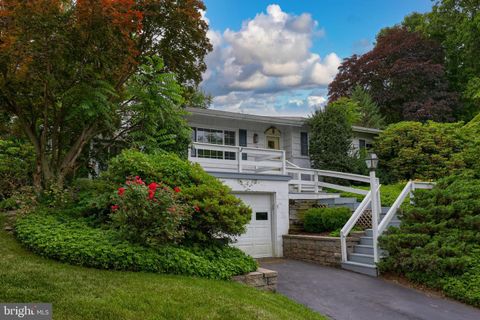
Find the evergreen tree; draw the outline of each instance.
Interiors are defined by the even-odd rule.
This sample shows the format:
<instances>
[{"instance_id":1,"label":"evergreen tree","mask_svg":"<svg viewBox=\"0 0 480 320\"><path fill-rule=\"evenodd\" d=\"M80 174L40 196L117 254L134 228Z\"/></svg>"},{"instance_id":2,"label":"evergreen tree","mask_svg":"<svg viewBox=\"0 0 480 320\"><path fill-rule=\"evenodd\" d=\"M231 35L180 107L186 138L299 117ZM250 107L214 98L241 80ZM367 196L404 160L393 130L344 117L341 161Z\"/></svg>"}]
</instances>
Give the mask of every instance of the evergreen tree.
<instances>
[{"instance_id":1,"label":"evergreen tree","mask_svg":"<svg viewBox=\"0 0 480 320\"><path fill-rule=\"evenodd\" d=\"M353 101L357 103L357 110L359 114L358 119L355 124L363 127L374 128L382 128L384 125L384 119L377 104L373 100L369 94L359 86L356 86L352 93L351 98Z\"/></svg>"},{"instance_id":2,"label":"evergreen tree","mask_svg":"<svg viewBox=\"0 0 480 320\"><path fill-rule=\"evenodd\" d=\"M311 129L310 146L310 156L313 168L347 172L351 172L353 164L352 149L352 138L353 134L351 124L345 112L339 112L339 108L329 104L323 109L317 110L313 116L307 121Z\"/></svg>"}]
</instances>

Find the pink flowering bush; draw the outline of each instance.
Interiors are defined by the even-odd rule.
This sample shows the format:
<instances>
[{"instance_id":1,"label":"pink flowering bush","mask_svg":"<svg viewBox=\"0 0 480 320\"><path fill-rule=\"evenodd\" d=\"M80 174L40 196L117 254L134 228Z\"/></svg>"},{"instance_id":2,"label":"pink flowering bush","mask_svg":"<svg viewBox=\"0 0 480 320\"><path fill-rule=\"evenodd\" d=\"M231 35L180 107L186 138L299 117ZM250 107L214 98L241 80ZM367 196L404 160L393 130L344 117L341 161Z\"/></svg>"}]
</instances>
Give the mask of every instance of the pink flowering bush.
<instances>
[{"instance_id":1,"label":"pink flowering bush","mask_svg":"<svg viewBox=\"0 0 480 320\"><path fill-rule=\"evenodd\" d=\"M183 220L184 237L182 244L195 244L227 243L236 237L244 233L246 224L251 220L252 210L239 199L231 193L231 189L216 178L204 171L200 166L181 159L177 155L163 153L153 154L147 154L133 150L126 150L110 161L108 171L103 174L102 178L112 184L123 182L126 177L139 175L148 182L155 181L161 181L172 189L181 203L185 204L185 209L190 217Z\"/></svg>"},{"instance_id":2,"label":"pink flowering bush","mask_svg":"<svg viewBox=\"0 0 480 320\"><path fill-rule=\"evenodd\" d=\"M194 210L194 208L188 208L180 202L179 197L181 190L179 187L171 188L161 183L152 182L148 185L138 176L133 179L127 180L124 186L119 188L113 197L113 204L111 207L111 216L114 226L118 227L124 235L126 239L152 247L161 245L167 243L178 243L184 238L185 230L182 226Z\"/></svg>"}]
</instances>

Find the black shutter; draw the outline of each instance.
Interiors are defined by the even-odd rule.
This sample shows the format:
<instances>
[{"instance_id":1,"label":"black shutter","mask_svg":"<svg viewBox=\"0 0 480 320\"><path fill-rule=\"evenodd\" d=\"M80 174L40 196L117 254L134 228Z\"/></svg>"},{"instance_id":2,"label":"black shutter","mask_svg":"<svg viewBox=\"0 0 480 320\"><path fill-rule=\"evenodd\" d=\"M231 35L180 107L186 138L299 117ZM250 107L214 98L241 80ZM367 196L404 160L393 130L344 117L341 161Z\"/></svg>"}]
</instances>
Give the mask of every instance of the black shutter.
<instances>
[{"instance_id":1,"label":"black shutter","mask_svg":"<svg viewBox=\"0 0 480 320\"><path fill-rule=\"evenodd\" d=\"M308 156L308 133L306 132L301 132L301 155L304 156Z\"/></svg>"},{"instance_id":2,"label":"black shutter","mask_svg":"<svg viewBox=\"0 0 480 320\"><path fill-rule=\"evenodd\" d=\"M243 129L239 129L239 146L247 147L247 130ZM248 157L247 154L243 153L242 156L242 160L247 160Z\"/></svg>"},{"instance_id":3,"label":"black shutter","mask_svg":"<svg viewBox=\"0 0 480 320\"><path fill-rule=\"evenodd\" d=\"M197 142L197 128L193 127L192 128L192 142ZM192 145L191 150L191 155L192 157L196 157L196 150Z\"/></svg>"}]
</instances>

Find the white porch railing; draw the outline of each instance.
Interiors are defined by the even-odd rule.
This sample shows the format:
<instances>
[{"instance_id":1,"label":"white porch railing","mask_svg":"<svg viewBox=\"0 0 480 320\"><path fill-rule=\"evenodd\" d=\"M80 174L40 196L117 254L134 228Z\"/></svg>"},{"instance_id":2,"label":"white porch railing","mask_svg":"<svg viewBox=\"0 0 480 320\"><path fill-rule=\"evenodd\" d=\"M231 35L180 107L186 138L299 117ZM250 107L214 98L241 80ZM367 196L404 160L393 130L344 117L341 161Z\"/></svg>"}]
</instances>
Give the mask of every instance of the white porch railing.
<instances>
[{"instance_id":1,"label":"white porch railing","mask_svg":"<svg viewBox=\"0 0 480 320\"><path fill-rule=\"evenodd\" d=\"M194 142L189 149L188 157L190 161L198 163L207 170L216 171L247 173L280 174L286 174L286 166L285 151L281 150L264 149L247 147L222 145L211 144Z\"/></svg>"}]
</instances>

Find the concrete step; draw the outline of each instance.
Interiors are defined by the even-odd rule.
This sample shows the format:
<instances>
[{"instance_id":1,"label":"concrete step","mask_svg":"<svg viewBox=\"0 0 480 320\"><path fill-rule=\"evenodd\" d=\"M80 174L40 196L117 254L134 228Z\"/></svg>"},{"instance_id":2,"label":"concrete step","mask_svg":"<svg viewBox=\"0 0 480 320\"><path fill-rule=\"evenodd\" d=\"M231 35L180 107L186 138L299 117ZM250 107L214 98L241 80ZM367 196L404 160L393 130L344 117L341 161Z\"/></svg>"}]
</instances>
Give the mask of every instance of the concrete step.
<instances>
[{"instance_id":1,"label":"concrete step","mask_svg":"<svg viewBox=\"0 0 480 320\"><path fill-rule=\"evenodd\" d=\"M364 245L373 246L373 238L371 237L363 236L361 237L360 238L360 245Z\"/></svg>"},{"instance_id":2,"label":"concrete step","mask_svg":"<svg viewBox=\"0 0 480 320\"><path fill-rule=\"evenodd\" d=\"M382 206L381 210L381 214L385 215L391 207L384 207Z\"/></svg>"},{"instance_id":3,"label":"concrete step","mask_svg":"<svg viewBox=\"0 0 480 320\"><path fill-rule=\"evenodd\" d=\"M373 255L373 246L369 245L355 245L353 251L354 249L354 253L358 253L363 254Z\"/></svg>"},{"instance_id":4,"label":"concrete step","mask_svg":"<svg viewBox=\"0 0 480 320\"><path fill-rule=\"evenodd\" d=\"M376 266L367 264L349 261L348 262L344 262L341 264L342 268L348 270L359 273L375 277L379 276L378 275L378 271Z\"/></svg>"},{"instance_id":5,"label":"concrete step","mask_svg":"<svg viewBox=\"0 0 480 320\"><path fill-rule=\"evenodd\" d=\"M339 204L354 204L358 201L357 200L356 198L339 197L334 199L334 203L338 205Z\"/></svg>"},{"instance_id":6,"label":"concrete step","mask_svg":"<svg viewBox=\"0 0 480 320\"><path fill-rule=\"evenodd\" d=\"M362 263L365 264L374 265L374 257L373 255L354 253L352 253L348 255L348 260L354 262Z\"/></svg>"}]
</instances>

